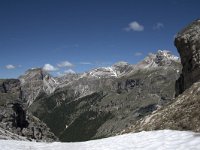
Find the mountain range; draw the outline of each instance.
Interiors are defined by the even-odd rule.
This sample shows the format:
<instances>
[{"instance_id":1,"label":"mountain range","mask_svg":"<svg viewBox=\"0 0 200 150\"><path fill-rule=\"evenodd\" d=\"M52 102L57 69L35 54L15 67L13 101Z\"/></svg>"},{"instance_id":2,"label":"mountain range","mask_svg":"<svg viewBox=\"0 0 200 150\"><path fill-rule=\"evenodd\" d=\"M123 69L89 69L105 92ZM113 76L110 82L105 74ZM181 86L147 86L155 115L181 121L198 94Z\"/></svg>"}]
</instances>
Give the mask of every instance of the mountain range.
<instances>
[{"instance_id":1,"label":"mountain range","mask_svg":"<svg viewBox=\"0 0 200 150\"><path fill-rule=\"evenodd\" d=\"M71 73L55 78L41 68L29 69L17 79L0 79L0 138L7 139L46 141L83 141L107 137L128 132L136 132L145 130L168 129L188 130L199 131L199 104L198 100L200 72L199 58L200 21L197 20L178 33L175 39L175 44L180 54L181 59L166 50L159 50L154 54L150 54L137 64L129 64L126 62L118 62L109 67L100 67L80 74Z\"/></svg>"},{"instance_id":2,"label":"mountain range","mask_svg":"<svg viewBox=\"0 0 200 150\"><path fill-rule=\"evenodd\" d=\"M11 89L10 93L14 93L14 97L17 97L23 106L24 104L24 110L36 117L46 124L57 137L62 141L81 141L105 137L111 136L116 134L126 127L127 127L137 120L147 115L159 107L164 105L171 101L175 94L175 82L179 75L181 67L179 58L173 55L169 51L163 50L158 50L157 54L150 54L142 61L135 65L128 64L127 62L119 62L109 67L104 67L98 68L79 74L69 74L59 77L54 77L52 76L41 68L30 69L25 72L25 74L20 76L19 79L14 79L13 82L17 82L16 84L12 83L12 80L2 80L1 86L4 90L1 94L8 93L9 89ZM4 98L5 102L6 106L8 105L8 101ZM11 82L6 87L6 82ZM12 96L12 94L8 94L7 95Z\"/></svg>"}]
</instances>

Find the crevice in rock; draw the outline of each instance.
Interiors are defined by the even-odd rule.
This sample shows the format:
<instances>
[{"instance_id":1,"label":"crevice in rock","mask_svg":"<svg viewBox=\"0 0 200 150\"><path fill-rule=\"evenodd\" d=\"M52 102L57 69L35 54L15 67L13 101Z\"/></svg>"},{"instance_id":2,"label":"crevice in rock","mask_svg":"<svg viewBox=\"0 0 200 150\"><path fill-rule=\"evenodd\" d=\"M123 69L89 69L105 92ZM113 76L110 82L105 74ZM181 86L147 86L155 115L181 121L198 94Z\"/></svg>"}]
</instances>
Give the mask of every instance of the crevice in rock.
<instances>
[{"instance_id":1,"label":"crevice in rock","mask_svg":"<svg viewBox=\"0 0 200 150\"><path fill-rule=\"evenodd\" d=\"M29 124L27 120L26 119L26 111L24 111L22 107L21 108L20 104L16 103L14 104L13 105L13 110L15 111L13 124L16 128L20 127L21 129L26 128L27 128Z\"/></svg>"}]
</instances>

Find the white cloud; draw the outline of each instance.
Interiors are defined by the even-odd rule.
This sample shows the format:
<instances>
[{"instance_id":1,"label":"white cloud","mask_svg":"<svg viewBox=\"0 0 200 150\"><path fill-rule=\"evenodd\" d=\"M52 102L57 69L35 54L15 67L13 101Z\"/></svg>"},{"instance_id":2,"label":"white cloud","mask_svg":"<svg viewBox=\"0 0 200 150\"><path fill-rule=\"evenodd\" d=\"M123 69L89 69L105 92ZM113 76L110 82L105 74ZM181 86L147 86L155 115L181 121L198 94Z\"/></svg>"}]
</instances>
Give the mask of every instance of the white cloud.
<instances>
[{"instance_id":1,"label":"white cloud","mask_svg":"<svg viewBox=\"0 0 200 150\"><path fill-rule=\"evenodd\" d=\"M75 71L71 69L67 69L69 70L64 70L63 72L61 71L55 73L60 77L63 76L67 74L75 74Z\"/></svg>"},{"instance_id":2,"label":"white cloud","mask_svg":"<svg viewBox=\"0 0 200 150\"><path fill-rule=\"evenodd\" d=\"M8 69L15 69L17 67L11 64L8 65L6 65L5 68Z\"/></svg>"},{"instance_id":3,"label":"white cloud","mask_svg":"<svg viewBox=\"0 0 200 150\"><path fill-rule=\"evenodd\" d=\"M93 63L89 62L80 62L81 65L91 65Z\"/></svg>"},{"instance_id":4,"label":"white cloud","mask_svg":"<svg viewBox=\"0 0 200 150\"><path fill-rule=\"evenodd\" d=\"M56 65L59 67L73 67L74 65L68 61L65 61L61 62L58 64Z\"/></svg>"},{"instance_id":5,"label":"white cloud","mask_svg":"<svg viewBox=\"0 0 200 150\"><path fill-rule=\"evenodd\" d=\"M140 52L139 52L137 52L133 55L136 56L140 56L144 54Z\"/></svg>"},{"instance_id":6,"label":"white cloud","mask_svg":"<svg viewBox=\"0 0 200 150\"><path fill-rule=\"evenodd\" d=\"M73 74L76 72L74 70L70 69L66 70L63 72L66 74L70 73Z\"/></svg>"},{"instance_id":7,"label":"white cloud","mask_svg":"<svg viewBox=\"0 0 200 150\"><path fill-rule=\"evenodd\" d=\"M136 21L132 21L134 22L129 23L128 27L124 29L127 31L143 31L144 30L144 26L140 24Z\"/></svg>"},{"instance_id":8,"label":"white cloud","mask_svg":"<svg viewBox=\"0 0 200 150\"><path fill-rule=\"evenodd\" d=\"M43 68L43 70L48 71L55 71L59 69L50 64L45 64Z\"/></svg>"},{"instance_id":9,"label":"white cloud","mask_svg":"<svg viewBox=\"0 0 200 150\"><path fill-rule=\"evenodd\" d=\"M157 23L153 26L154 31L155 30L159 30L163 28L164 28L164 24L160 22L159 22Z\"/></svg>"}]
</instances>

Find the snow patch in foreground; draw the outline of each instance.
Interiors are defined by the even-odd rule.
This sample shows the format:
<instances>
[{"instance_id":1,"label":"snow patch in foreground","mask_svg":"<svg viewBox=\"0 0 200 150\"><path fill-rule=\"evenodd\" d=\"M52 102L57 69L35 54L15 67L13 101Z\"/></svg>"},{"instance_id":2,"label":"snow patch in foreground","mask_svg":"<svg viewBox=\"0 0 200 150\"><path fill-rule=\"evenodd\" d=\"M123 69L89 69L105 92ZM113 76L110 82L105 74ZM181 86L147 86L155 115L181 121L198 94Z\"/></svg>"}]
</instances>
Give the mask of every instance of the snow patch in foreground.
<instances>
[{"instance_id":1,"label":"snow patch in foreground","mask_svg":"<svg viewBox=\"0 0 200 150\"><path fill-rule=\"evenodd\" d=\"M136 133L131 133L117 136L98 140L87 141L85 142L63 143L58 142L52 143L41 143L21 141L9 140L0 140L0 149L5 150L135 150L139 149L152 150L174 150L176 149L181 150L190 149L195 150L199 150L200 148L200 134L191 132L183 131L163 130L159 130L161 131L152 131Z\"/></svg>"}]
</instances>

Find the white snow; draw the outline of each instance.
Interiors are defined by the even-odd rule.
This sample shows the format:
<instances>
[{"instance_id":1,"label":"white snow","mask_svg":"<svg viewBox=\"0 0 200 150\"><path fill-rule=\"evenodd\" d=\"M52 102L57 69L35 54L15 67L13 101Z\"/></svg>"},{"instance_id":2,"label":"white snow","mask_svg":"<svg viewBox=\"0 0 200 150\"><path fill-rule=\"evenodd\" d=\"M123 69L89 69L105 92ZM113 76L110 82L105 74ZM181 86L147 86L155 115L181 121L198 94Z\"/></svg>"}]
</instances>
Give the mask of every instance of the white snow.
<instances>
[{"instance_id":1,"label":"white snow","mask_svg":"<svg viewBox=\"0 0 200 150\"><path fill-rule=\"evenodd\" d=\"M167 50L158 50L158 52L156 52L164 56L166 59L170 60L179 61L179 57L175 56L176 55L171 54L171 52Z\"/></svg>"},{"instance_id":2,"label":"white snow","mask_svg":"<svg viewBox=\"0 0 200 150\"><path fill-rule=\"evenodd\" d=\"M89 72L89 75L97 78L106 77L117 77L117 74L115 70L114 71L112 67L99 67L101 68L94 69Z\"/></svg>"},{"instance_id":3,"label":"white snow","mask_svg":"<svg viewBox=\"0 0 200 150\"><path fill-rule=\"evenodd\" d=\"M186 150L184 149L191 150L199 150L200 148L200 134L191 132L181 131L163 130L159 130L161 131L154 131L135 133L131 133L117 136L103 139L83 142L65 143L56 142L54 143L41 143L21 141L7 140L0 140L0 149L5 150L144 150Z\"/></svg>"}]
</instances>

